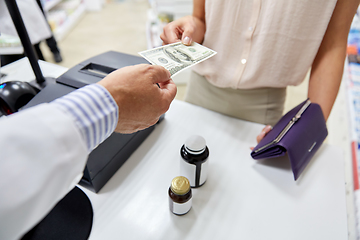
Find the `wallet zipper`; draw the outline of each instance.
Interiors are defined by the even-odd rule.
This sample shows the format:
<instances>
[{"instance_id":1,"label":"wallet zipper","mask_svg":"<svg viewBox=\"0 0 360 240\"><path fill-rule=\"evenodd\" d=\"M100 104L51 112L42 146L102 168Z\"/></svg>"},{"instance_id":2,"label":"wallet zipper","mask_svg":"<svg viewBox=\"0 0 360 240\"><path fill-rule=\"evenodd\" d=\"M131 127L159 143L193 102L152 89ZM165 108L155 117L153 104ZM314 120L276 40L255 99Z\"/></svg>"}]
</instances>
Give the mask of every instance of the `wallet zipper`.
<instances>
[{"instance_id":1,"label":"wallet zipper","mask_svg":"<svg viewBox=\"0 0 360 240\"><path fill-rule=\"evenodd\" d=\"M256 153L270 146L279 142L291 128L301 117L301 116L311 103L312 102L308 99L298 112L296 114L274 140L267 144L263 146L256 150L255 149L255 153Z\"/></svg>"}]
</instances>

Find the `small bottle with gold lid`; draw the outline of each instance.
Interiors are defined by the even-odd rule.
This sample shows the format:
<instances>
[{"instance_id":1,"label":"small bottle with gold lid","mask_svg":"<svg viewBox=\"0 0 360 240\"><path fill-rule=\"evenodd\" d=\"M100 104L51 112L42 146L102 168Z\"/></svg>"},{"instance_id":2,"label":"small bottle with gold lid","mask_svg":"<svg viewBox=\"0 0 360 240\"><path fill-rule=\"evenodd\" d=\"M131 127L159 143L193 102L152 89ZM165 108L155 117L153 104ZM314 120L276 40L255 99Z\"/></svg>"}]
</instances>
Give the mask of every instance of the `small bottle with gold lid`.
<instances>
[{"instance_id":1,"label":"small bottle with gold lid","mask_svg":"<svg viewBox=\"0 0 360 240\"><path fill-rule=\"evenodd\" d=\"M189 181L186 177L180 176L178 176L173 179L170 186L168 191L169 197L169 205L171 212L177 215L183 215L187 213L191 209L192 203L192 194Z\"/></svg>"}]
</instances>

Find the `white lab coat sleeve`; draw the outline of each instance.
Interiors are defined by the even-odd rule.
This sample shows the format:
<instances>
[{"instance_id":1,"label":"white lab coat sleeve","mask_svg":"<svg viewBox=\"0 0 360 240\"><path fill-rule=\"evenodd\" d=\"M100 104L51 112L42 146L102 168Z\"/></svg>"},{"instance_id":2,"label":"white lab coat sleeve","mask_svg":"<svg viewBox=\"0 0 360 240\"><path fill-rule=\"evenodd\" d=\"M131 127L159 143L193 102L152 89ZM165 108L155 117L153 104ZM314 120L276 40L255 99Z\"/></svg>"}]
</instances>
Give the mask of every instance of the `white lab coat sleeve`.
<instances>
[{"instance_id":1,"label":"white lab coat sleeve","mask_svg":"<svg viewBox=\"0 0 360 240\"><path fill-rule=\"evenodd\" d=\"M40 221L76 184L81 179L88 155L88 151L84 139L72 118L54 105L45 103L9 116L0 118L0 239L10 240L19 238Z\"/></svg>"}]
</instances>

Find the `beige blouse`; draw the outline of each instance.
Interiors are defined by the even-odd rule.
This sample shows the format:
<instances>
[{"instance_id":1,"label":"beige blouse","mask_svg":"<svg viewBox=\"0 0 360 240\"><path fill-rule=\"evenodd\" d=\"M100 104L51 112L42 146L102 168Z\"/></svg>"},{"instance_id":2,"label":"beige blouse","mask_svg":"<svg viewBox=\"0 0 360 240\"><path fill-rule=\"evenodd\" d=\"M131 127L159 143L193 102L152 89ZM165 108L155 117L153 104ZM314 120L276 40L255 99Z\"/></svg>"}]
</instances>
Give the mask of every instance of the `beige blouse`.
<instances>
[{"instance_id":1,"label":"beige blouse","mask_svg":"<svg viewBox=\"0 0 360 240\"><path fill-rule=\"evenodd\" d=\"M218 54L194 67L193 70L206 77L209 82L219 87L230 87L236 89L245 89L267 87L273 87L277 88L300 84L304 79L307 72L311 66L322 40L335 7L337 0L206 0L205 8L206 16L206 31L203 45L215 50Z\"/></svg>"}]
</instances>

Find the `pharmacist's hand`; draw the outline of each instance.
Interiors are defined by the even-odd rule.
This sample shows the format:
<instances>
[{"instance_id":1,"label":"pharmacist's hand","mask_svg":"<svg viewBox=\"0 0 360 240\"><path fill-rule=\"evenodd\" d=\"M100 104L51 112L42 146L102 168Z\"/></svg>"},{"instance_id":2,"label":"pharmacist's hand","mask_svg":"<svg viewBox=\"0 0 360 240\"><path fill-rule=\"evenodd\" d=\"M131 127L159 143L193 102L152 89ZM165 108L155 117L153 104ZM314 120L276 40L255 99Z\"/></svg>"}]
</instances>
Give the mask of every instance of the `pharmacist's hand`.
<instances>
[{"instance_id":1,"label":"pharmacist's hand","mask_svg":"<svg viewBox=\"0 0 360 240\"><path fill-rule=\"evenodd\" d=\"M116 132L125 133L130 133L141 130L153 125L158 121L159 117L167 111L176 94L177 90L176 86L171 79L170 72L161 66L142 64L122 68L113 72L98 83L106 88L114 98L119 108L119 117L118 124L115 130Z\"/></svg>"},{"instance_id":2,"label":"pharmacist's hand","mask_svg":"<svg viewBox=\"0 0 360 240\"><path fill-rule=\"evenodd\" d=\"M177 42L182 41L183 44L187 45L191 45L192 42L196 42L201 44L203 41L206 28L205 27L205 23L198 18L191 16L185 16L166 25L163 29L163 31L160 37L162 40L164 45Z\"/></svg>"},{"instance_id":3,"label":"pharmacist's hand","mask_svg":"<svg viewBox=\"0 0 360 240\"><path fill-rule=\"evenodd\" d=\"M272 126L268 125L264 127L260 134L256 137L257 143L258 143L272 130ZM255 147L250 147L251 150L255 149L253 148Z\"/></svg>"}]
</instances>

